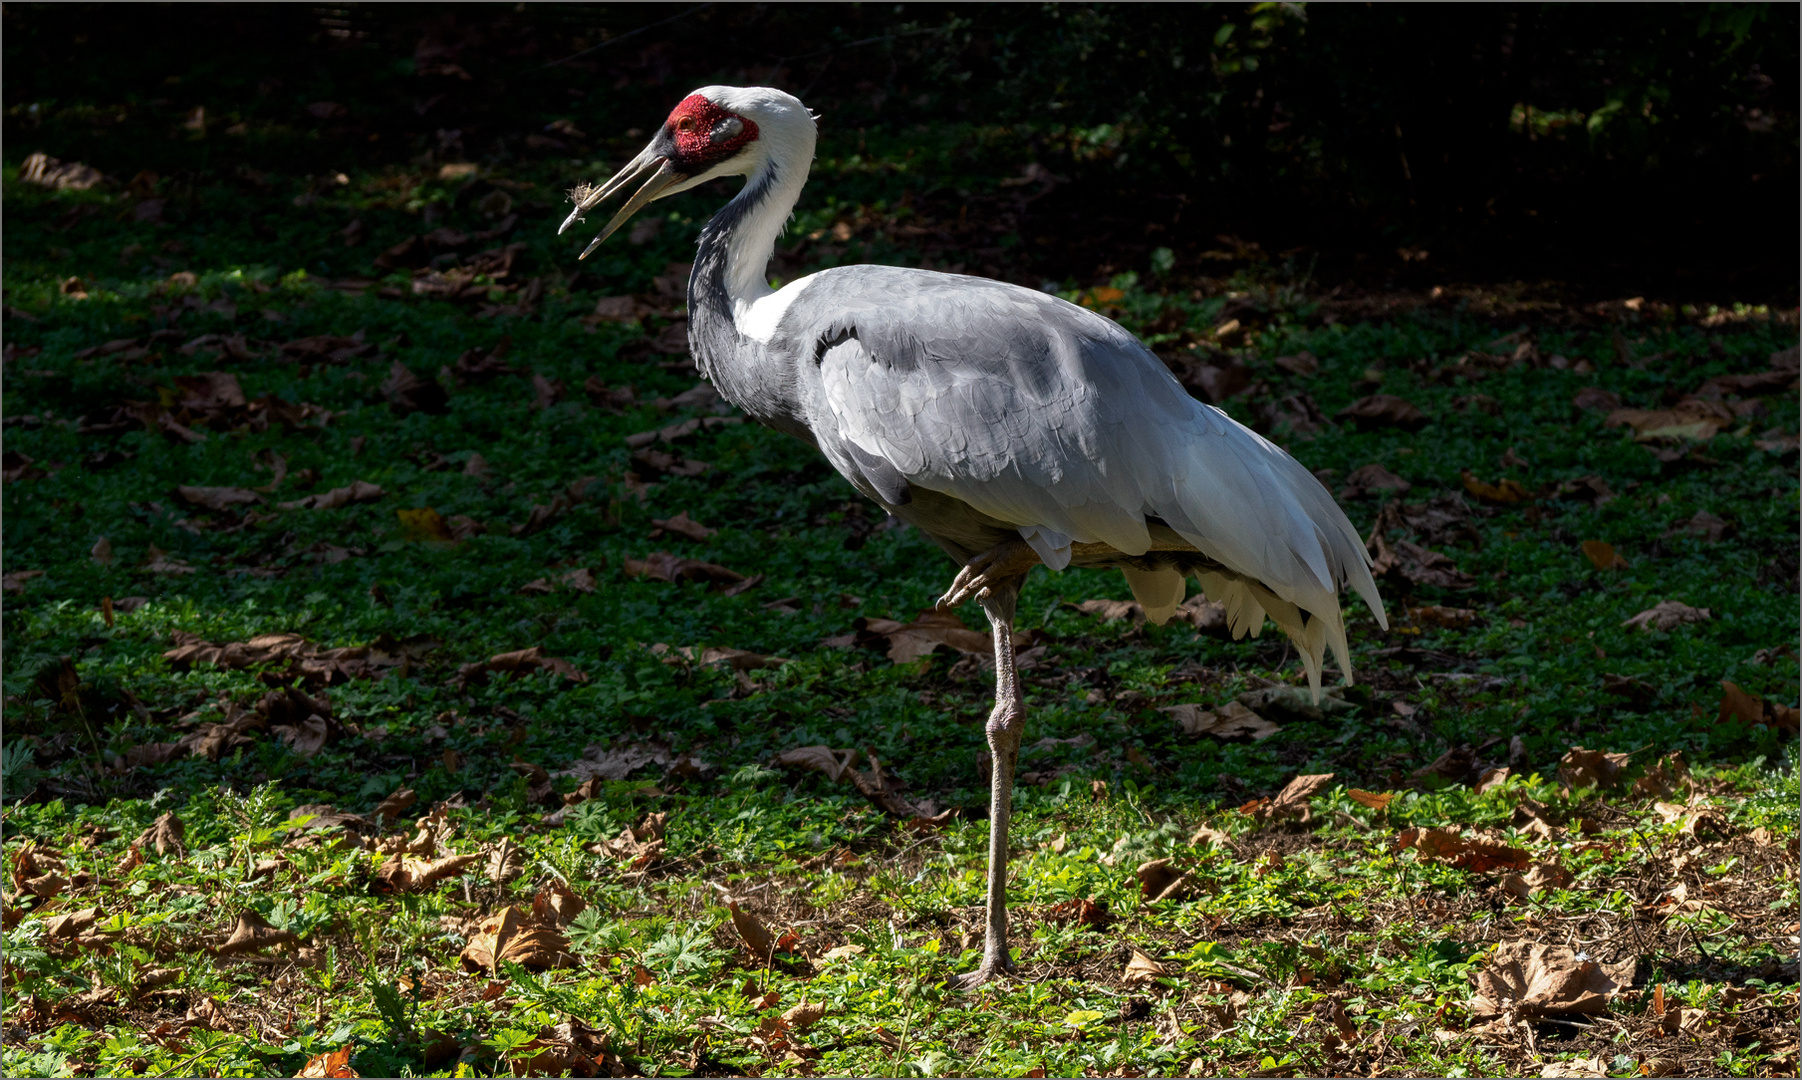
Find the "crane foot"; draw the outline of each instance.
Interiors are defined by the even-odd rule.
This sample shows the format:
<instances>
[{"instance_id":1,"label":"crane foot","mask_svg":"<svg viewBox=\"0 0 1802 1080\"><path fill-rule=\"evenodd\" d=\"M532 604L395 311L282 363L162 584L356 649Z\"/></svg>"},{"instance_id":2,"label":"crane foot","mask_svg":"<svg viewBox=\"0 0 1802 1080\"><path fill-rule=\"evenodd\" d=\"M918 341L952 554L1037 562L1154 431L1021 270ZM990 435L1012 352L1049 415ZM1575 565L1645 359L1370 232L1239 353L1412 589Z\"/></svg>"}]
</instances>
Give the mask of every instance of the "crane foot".
<instances>
[{"instance_id":1,"label":"crane foot","mask_svg":"<svg viewBox=\"0 0 1802 1080\"><path fill-rule=\"evenodd\" d=\"M993 585L1023 576L1042 561L1037 554L1023 539L1013 538L975 556L962 568L945 594L937 600L936 609L943 610L953 608L972 598L981 598Z\"/></svg>"},{"instance_id":2,"label":"crane foot","mask_svg":"<svg viewBox=\"0 0 1802 1080\"><path fill-rule=\"evenodd\" d=\"M1014 972L1017 968L1009 957L1004 962L992 963L985 957L983 963L974 971L954 976L952 982L959 990L972 990Z\"/></svg>"}]
</instances>

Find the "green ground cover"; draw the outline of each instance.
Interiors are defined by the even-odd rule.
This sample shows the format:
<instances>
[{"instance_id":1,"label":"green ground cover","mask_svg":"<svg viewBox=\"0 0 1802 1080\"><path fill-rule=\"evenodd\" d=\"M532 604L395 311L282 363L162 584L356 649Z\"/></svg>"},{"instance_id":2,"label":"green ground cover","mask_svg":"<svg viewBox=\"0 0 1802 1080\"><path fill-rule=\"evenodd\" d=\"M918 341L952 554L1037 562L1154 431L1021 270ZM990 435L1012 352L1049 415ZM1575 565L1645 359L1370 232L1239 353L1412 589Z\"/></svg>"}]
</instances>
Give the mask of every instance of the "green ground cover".
<instances>
[{"instance_id":1,"label":"green ground cover","mask_svg":"<svg viewBox=\"0 0 1802 1080\"><path fill-rule=\"evenodd\" d=\"M1023 976L965 995L945 986L979 951L986 784L979 755L991 684L971 635L919 620L953 570L921 535L886 523L807 448L710 402L684 355L680 264L721 190L695 192L579 267L580 236L554 238L565 185L606 174L611 155L463 168L434 160L328 173L174 170L75 190L32 183L10 151L5 166L5 1070L8 1075L575 1074L1372 1074L1783 1075L1796 1069L1796 312L1628 301L1576 306L1523 289L1336 296L1255 249L1222 250L1209 277L1158 255L1124 275L1046 283L1139 332L1189 384L1317 469L1380 556L1391 629L1348 609L1357 684L1322 711L1297 705L1298 665L1277 636L1230 642L1196 619L1149 627L1123 601L1117 575L1035 572L1021 597L1030 726L1014 832L1013 917ZM993 133L966 124L923 136L828 136L776 275L866 259L1028 275L997 219L1017 189L972 173L997 152ZM1486 1010L1479 992L1519 941L1569 948L1615 979L1602 1012Z\"/></svg>"}]
</instances>

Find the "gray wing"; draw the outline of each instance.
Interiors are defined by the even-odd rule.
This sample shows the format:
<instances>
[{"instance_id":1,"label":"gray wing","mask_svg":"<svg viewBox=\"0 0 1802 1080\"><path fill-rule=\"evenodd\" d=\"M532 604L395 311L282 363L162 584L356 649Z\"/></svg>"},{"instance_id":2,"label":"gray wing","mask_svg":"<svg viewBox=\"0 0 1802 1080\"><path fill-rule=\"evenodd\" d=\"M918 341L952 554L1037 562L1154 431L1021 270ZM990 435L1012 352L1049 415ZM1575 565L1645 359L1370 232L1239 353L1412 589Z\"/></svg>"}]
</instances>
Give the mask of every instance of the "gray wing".
<instances>
[{"instance_id":1,"label":"gray wing","mask_svg":"<svg viewBox=\"0 0 1802 1080\"><path fill-rule=\"evenodd\" d=\"M823 272L786 314L771 345L817 371L817 382L802 372L803 405L822 448L843 472L863 458L881 459L913 485L947 494L1029 535L1055 532L1041 555L1067 541L1106 543L1128 554L1143 554L1151 544L1146 517L1160 518L1210 558L1266 584L1278 597L1311 611L1336 602L1337 585L1351 583L1380 611L1361 540L1318 481L1285 452L1185 392L1155 356L1113 321L1052 296L984 279L886 267L855 267Z\"/></svg>"}]
</instances>

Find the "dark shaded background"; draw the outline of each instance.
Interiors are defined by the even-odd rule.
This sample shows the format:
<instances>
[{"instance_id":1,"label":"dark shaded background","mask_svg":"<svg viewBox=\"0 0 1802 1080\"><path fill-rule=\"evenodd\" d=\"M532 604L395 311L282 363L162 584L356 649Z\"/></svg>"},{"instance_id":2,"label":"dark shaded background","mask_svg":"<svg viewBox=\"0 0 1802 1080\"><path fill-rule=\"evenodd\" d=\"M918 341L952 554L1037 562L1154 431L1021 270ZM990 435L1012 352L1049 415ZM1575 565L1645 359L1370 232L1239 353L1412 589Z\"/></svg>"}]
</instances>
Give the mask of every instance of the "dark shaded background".
<instances>
[{"instance_id":1,"label":"dark shaded background","mask_svg":"<svg viewBox=\"0 0 1802 1080\"><path fill-rule=\"evenodd\" d=\"M826 136L896 154L914 131L967 131L962 169L976 177L1015 177L1033 161L1056 178L1021 214L1018 259L1031 275L1079 279L1144 262L1152 247L1168 246L1190 264L1229 236L1312 261L1316 281L1383 287L1443 279L1553 281L1575 297L1638 294L1683 301L1796 302L1798 7L1794 5L934 5L6 5L4 102L9 161L38 148L125 179L148 169L199 186L253 170L310 171L437 159L503 163L533 156L620 159L688 89L711 82L762 82L794 91L825 116ZM144 140L128 135L180 130L202 107L209 132L245 122L248 137Z\"/></svg>"}]
</instances>

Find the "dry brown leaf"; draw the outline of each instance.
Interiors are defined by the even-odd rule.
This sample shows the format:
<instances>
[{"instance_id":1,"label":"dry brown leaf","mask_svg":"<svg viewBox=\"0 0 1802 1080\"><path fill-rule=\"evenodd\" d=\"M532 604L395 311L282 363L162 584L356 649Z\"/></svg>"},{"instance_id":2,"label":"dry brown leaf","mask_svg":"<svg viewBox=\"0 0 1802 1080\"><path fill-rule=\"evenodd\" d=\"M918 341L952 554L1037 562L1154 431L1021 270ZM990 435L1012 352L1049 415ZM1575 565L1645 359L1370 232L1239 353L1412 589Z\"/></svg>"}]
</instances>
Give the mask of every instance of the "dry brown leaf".
<instances>
[{"instance_id":1,"label":"dry brown leaf","mask_svg":"<svg viewBox=\"0 0 1802 1080\"><path fill-rule=\"evenodd\" d=\"M1275 798L1255 800L1253 804L1248 804L1246 811L1259 820L1266 822L1289 818L1295 818L1305 823L1311 819L1310 798L1330 785L1335 774L1307 774L1296 776Z\"/></svg>"},{"instance_id":2,"label":"dry brown leaf","mask_svg":"<svg viewBox=\"0 0 1802 1080\"><path fill-rule=\"evenodd\" d=\"M1481 795L1503 787L1512 774L1511 767L1503 766L1488 769L1482 772L1473 786L1473 790L1476 794Z\"/></svg>"},{"instance_id":3,"label":"dry brown leaf","mask_svg":"<svg viewBox=\"0 0 1802 1080\"><path fill-rule=\"evenodd\" d=\"M533 406L541 411L550 407L560 400L566 388L563 380L555 380L535 372L531 379L534 394Z\"/></svg>"},{"instance_id":4,"label":"dry brown leaf","mask_svg":"<svg viewBox=\"0 0 1802 1080\"><path fill-rule=\"evenodd\" d=\"M388 857L375 873L374 885L377 892L387 894L420 892L449 878L460 876L482 859L476 854L452 855L433 860L417 858L411 855L394 854Z\"/></svg>"},{"instance_id":5,"label":"dry brown leaf","mask_svg":"<svg viewBox=\"0 0 1802 1080\"><path fill-rule=\"evenodd\" d=\"M133 984L132 997L141 997L150 992L173 984L181 980L184 974L183 970L176 968L151 968L143 971Z\"/></svg>"},{"instance_id":6,"label":"dry brown leaf","mask_svg":"<svg viewBox=\"0 0 1802 1080\"><path fill-rule=\"evenodd\" d=\"M1227 850L1232 849L1232 841L1229 834L1204 822L1190 836L1188 841L1191 846L1199 846L1205 843Z\"/></svg>"},{"instance_id":7,"label":"dry brown leaf","mask_svg":"<svg viewBox=\"0 0 1802 1080\"><path fill-rule=\"evenodd\" d=\"M1293 375L1304 378L1311 377L1318 373L1320 366L1319 360L1310 352L1305 350L1294 355L1278 356L1271 361L1276 367Z\"/></svg>"},{"instance_id":8,"label":"dry brown leaf","mask_svg":"<svg viewBox=\"0 0 1802 1080\"><path fill-rule=\"evenodd\" d=\"M1200 634L1226 639L1231 637L1230 625L1224 605L1211 600L1199 593L1186 599L1172 616L1173 621L1189 623Z\"/></svg>"},{"instance_id":9,"label":"dry brown leaf","mask_svg":"<svg viewBox=\"0 0 1802 1080\"><path fill-rule=\"evenodd\" d=\"M497 842L489 846L487 851L486 874L490 880L499 885L506 885L523 873L525 858L521 849L509 838L503 837Z\"/></svg>"},{"instance_id":10,"label":"dry brown leaf","mask_svg":"<svg viewBox=\"0 0 1802 1080\"><path fill-rule=\"evenodd\" d=\"M1610 1076L1609 1067L1599 1056L1561 1061L1549 1062L1541 1066L1540 1078L1596 1078Z\"/></svg>"},{"instance_id":11,"label":"dry brown leaf","mask_svg":"<svg viewBox=\"0 0 1802 1080\"><path fill-rule=\"evenodd\" d=\"M1468 778L1476 763L1475 751L1467 744L1445 750L1432 763L1412 771L1410 778L1418 782L1436 777L1453 782L1460 782Z\"/></svg>"},{"instance_id":12,"label":"dry brown leaf","mask_svg":"<svg viewBox=\"0 0 1802 1080\"><path fill-rule=\"evenodd\" d=\"M1520 899L1526 900L1548 889L1566 888L1575 880L1570 871L1556 864L1531 863L1525 874L1507 874L1500 880L1501 888Z\"/></svg>"},{"instance_id":13,"label":"dry brown leaf","mask_svg":"<svg viewBox=\"0 0 1802 1080\"><path fill-rule=\"evenodd\" d=\"M706 541L716 534L719 530L707 527L689 517L685 510L670 518L665 519L653 518L651 523L655 527L650 535L650 539L657 539L666 531L698 541Z\"/></svg>"},{"instance_id":14,"label":"dry brown leaf","mask_svg":"<svg viewBox=\"0 0 1802 1080\"><path fill-rule=\"evenodd\" d=\"M380 385L380 392L396 416L402 416L421 411L440 416L449 410L449 394L439 382L423 378L398 360L394 360L388 375Z\"/></svg>"},{"instance_id":15,"label":"dry brown leaf","mask_svg":"<svg viewBox=\"0 0 1802 1080\"><path fill-rule=\"evenodd\" d=\"M1717 543L1735 531L1735 527L1721 518L1704 510L1698 512L1690 518L1673 526L1663 534L1666 538L1687 535L1712 543Z\"/></svg>"},{"instance_id":16,"label":"dry brown leaf","mask_svg":"<svg viewBox=\"0 0 1802 1080\"><path fill-rule=\"evenodd\" d=\"M396 517L401 525L404 539L414 542L448 544L456 542L448 522L435 508L425 507L396 510Z\"/></svg>"},{"instance_id":17,"label":"dry brown leaf","mask_svg":"<svg viewBox=\"0 0 1802 1080\"><path fill-rule=\"evenodd\" d=\"M126 852L115 864L114 870L115 876L122 877L129 875L132 871L145 864L140 847L137 842L130 843Z\"/></svg>"},{"instance_id":18,"label":"dry brown leaf","mask_svg":"<svg viewBox=\"0 0 1802 1080\"><path fill-rule=\"evenodd\" d=\"M92 927L101 915L101 909L97 907L90 907L44 919L44 933L47 938L75 937Z\"/></svg>"},{"instance_id":19,"label":"dry brown leaf","mask_svg":"<svg viewBox=\"0 0 1802 1080\"><path fill-rule=\"evenodd\" d=\"M623 829L619 836L587 847L593 853L629 859L632 869L642 869L659 859L665 851L664 830L667 814L654 812L638 825Z\"/></svg>"},{"instance_id":20,"label":"dry brown leaf","mask_svg":"<svg viewBox=\"0 0 1802 1080\"><path fill-rule=\"evenodd\" d=\"M1687 763L1680 752L1674 751L1648 768L1644 774L1633 785L1633 794L1639 797L1668 798L1682 790L1694 791L1695 785L1690 776Z\"/></svg>"},{"instance_id":21,"label":"dry brown leaf","mask_svg":"<svg viewBox=\"0 0 1802 1080\"><path fill-rule=\"evenodd\" d=\"M1518 481L1508 477L1493 485L1479 479L1469 470L1462 470L1461 475L1463 485L1466 491L1482 501L1496 505L1512 505L1532 498L1531 492Z\"/></svg>"},{"instance_id":22,"label":"dry brown leaf","mask_svg":"<svg viewBox=\"0 0 1802 1080\"><path fill-rule=\"evenodd\" d=\"M1103 929L1113 921L1105 902L1098 902L1088 897L1061 902L1046 909L1043 914L1045 921L1059 925L1076 924L1095 929Z\"/></svg>"},{"instance_id":23,"label":"dry brown leaf","mask_svg":"<svg viewBox=\"0 0 1802 1080\"><path fill-rule=\"evenodd\" d=\"M742 909L736 900L728 900L727 905L734 928L755 957L762 961L768 961L775 951L788 949L799 942L796 936L791 933L776 935L756 916Z\"/></svg>"},{"instance_id":24,"label":"dry brown leaf","mask_svg":"<svg viewBox=\"0 0 1802 1080\"><path fill-rule=\"evenodd\" d=\"M1526 851L1501 842L1464 838L1454 829L1428 828L1408 828L1398 834L1392 848L1397 851L1413 848L1424 858L1442 859L1455 867L1479 873L1500 869L1525 871L1532 861Z\"/></svg>"},{"instance_id":25,"label":"dry brown leaf","mask_svg":"<svg viewBox=\"0 0 1802 1080\"><path fill-rule=\"evenodd\" d=\"M1254 414L1270 429L1287 428L1304 439L1308 438L1330 426L1330 422L1312 396L1303 391L1262 399L1253 404Z\"/></svg>"},{"instance_id":26,"label":"dry brown leaf","mask_svg":"<svg viewBox=\"0 0 1802 1080\"><path fill-rule=\"evenodd\" d=\"M1399 494L1411 490L1413 484L1379 464L1369 463L1354 470L1346 477L1346 484L1339 492L1340 499L1361 499L1377 492L1393 491Z\"/></svg>"},{"instance_id":27,"label":"dry brown leaf","mask_svg":"<svg viewBox=\"0 0 1802 1080\"><path fill-rule=\"evenodd\" d=\"M859 792L885 813L895 816L911 824L921 821L930 823L941 820L939 811L930 799L917 803L902 795L900 789L904 785L895 778L885 773L879 759L866 748L864 754L872 766L867 773L853 769L846 774Z\"/></svg>"},{"instance_id":28,"label":"dry brown leaf","mask_svg":"<svg viewBox=\"0 0 1802 1080\"><path fill-rule=\"evenodd\" d=\"M307 509L322 510L339 508L356 503L372 501L383 497L386 493L380 486L358 479L348 486L334 489L300 499L276 504L278 508L286 510Z\"/></svg>"},{"instance_id":29,"label":"dry brown leaf","mask_svg":"<svg viewBox=\"0 0 1802 1080\"><path fill-rule=\"evenodd\" d=\"M883 649L893 663L906 663L931 654L942 646L965 655L984 657L992 655L993 643L989 634L968 629L952 611L927 610L910 623L878 618L860 618L854 621L853 644L860 647ZM1016 648L1024 648L1032 642L1029 634L1014 634Z\"/></svg>"},{"instance_id":30,"label":"dry brown leaf","mask_svg":"<svg viewBox=\"0 0 1802 1080\"><path fill-rule=\"evenodd\" d=\"M1560 759L1558 773L1560 782L1567 788L1573 791L1588 786L1611 787L1618 782L1621 772L1631 755L1623 753L1611 753L1574 746Z\"/></svg>"},{"instance_id":31,"label":"dry brown leaf","mask_svg":"<svg viewBox=\"0 0 1802 1080\"><path fill-rule=\"evenodd\" d=\"M866 950L863 946L854 944L838 946L824 953L821 959L826 961L848 958L863 954Z\"/></svg>"},{"instance_id":32,"label":"dry brown leaf","mask_svg":"<svg viewBox=\"0 0 1802 1080\"><path fill-rule=\"evenodd\" d=\"M623 561L622 568L627 575L674 583L687 582L704 582L728 596L737 595L761 583L762 575L750 578L717 564L675 556L671 553L659 551L642 560L628 558Z\"/></svg>"},{"instance_id":33,"label":"dry brown leaf","mask_svg":"<svg viewBox=\"0 0 1802 1080\"><path fill-rule=\"evenodd\" d=\"M51 871L41 875L29 878L19 884L21 891L31 894L42 900L50 900L61 894L69 885L69 879L59 872Z\"/></svg>"},{"instance_id":34,"label":"dry brown leaf","mask_svg":"<svg viewBox=\"0 0 1802 1080\"><path fill-rule=\"evenodd\" d=\"M87 190L102 182L106 178L100 170L81 162L62 162L41 152L34 152L26 158L20 167L18 177L19 181L57 190Z\"/></svg>"},{"instance_id":35,"label":"dry brown leaf","mask_svg":"<svg viewBox=\"0 0 1802 1080\"><path fill-rule=\"evenodd\" d=\"M388 823L399 819L402 813L418 801L417 792L410 788L403 787L398 789L379 804L370 816L378 826L384 826Z\"/></svg>"},{"instance_id":36,"label":"dry brown leaf","mask_svg":"<svg viewBox=\"0 0 1802 1080\"><path fill-rule=\"evenodd\" d=\"M1630 565L1610 544L1595 539L1582 542L1581 549L1597 570L1604 571L1627 569Z\"/></svg>"},{"instance_id":37,"label":"dry brown leaf","mask_svg":"<svg viewBox=\"0 0 1802 1080\"><path fill-rule=\"evenodd\" d=\"M599 298L591 315L582 321L593 323L604 322L624 323L637 322L643 315L653 313L653 309L641 303L629 295L603 297Z\"/></svg>"},{"instance_id":38,"label":"dry brown leaf","mask_svg":"<svg viewBox=\"0 0 1802 1080\"><path fill-rule=\"evenodd\" d=\"M1466 609L1435 605L1409 608L1408 612L1411 619L1418 624L1453 629L1468 627L1477 618L1477 612L1473 609Z\"/></svg>"},{"instance_id":39,"label":"dry brown leaf","mask_svg":"<svg viewBox=\"0 0 1802 1080\"><path fill-rule=\"evenodd\" d=\"M183 1020L184 1026L214 1031L228 1032L232 1030L231 1022L226 1010L217 999L209 996L200 998L190 1006Z\"/></svg>"},{"instance_id":40,"label":"dry brown leaf","mask_svg":"<svg viewBox=\"0 0 1802 1080\"><path fill-rule=\"evenodd\" d=\"M1140 884L1142 898L1147 902L1187 899L1194 892L1192 875L1175 868L1171 859L1163 858L1145 862L1137 868L1136 875Z\"/></svg>"},{"instance_id":41,"label":"dry brown leaf","mask_svg":"<svg viewBox=\"0 0 1802 1080\"><path fill-rule=\"evenodd\" d=\"M651 653L665 657L665 663L677 663L683 660L698 662L702 666L723 665L737 671L753 671L776 667L791 662L789 658L770 656L749 651L720 646L710 646L699 649L689 646L672 649L667 644L658 643L651 646Z\"/></svg>"},{"instance_id":42,"label":"dry brown leaf","mask_svg":"<svg viewBox=\"0 0 1802 1080\"><path fill-rule=\"evenodd\" d=\"M496 655L485 662L461 665L455 680L460 686L483 685L490 673L508 674L517 679L538 671L550 671L572 681L582 683L588 681L588 676L566 660L544 655L541 645Z\"/></svg>"},{"instance_id":43,"label":"dry brown leaf","mask_svg":"<svg viewBox=\"0 0 1802 1080\"><path fill-rule=\"evenodd\" d=\"M1147 954L1135 947L1130 947L1131 955L1123 974L1123 981L1128 984L1150 984L1161 978L1171 977L1174 973L1169 967L1153 959Z\"/></svg>"},{"instance_id":44,"label":"dry brown leaf","mask_svg":"<svg viewBox=\"0 0 1802 1080\"><path fill-rule=\"evenodd\" d=\"M836 782L855 765L858 752L854 749L835 751L824 745L814 745L785 751L777 758L778 764L819 772Z\"/></svg>"},{"instance_id":45,"label":"dry brown leaf","mask_svg":"<svg viewBox=\"0 0 1802 1080\"><path fill-rule=\"evenodd\" d=\"M183 668L204 664L237 671L286 661L286 668L278 673L285 681L296 677L323 684L363 677L378 677L437 644L435 639L409 639L398 642L384 637L369 645L324 649L295 634L264 634L243 642L232 642L220 645L180 630L170 635L176 646L162 654L174 667ZM306 712L296 716L271 719L291 723L304 720ZM329 717L329 710L311 709Z\"/></svg>"},{"instance_id":46,"label":"dry brown leaf","mask_svg":"<svg viewBox=\"0 0 1802 1080\"><path fill-rule=\"evenodd\" d=\"M534 971L580 967L580 962L570 951L568 941L560 929L540 922L517 906L510 906L484 919L459 957L465 970L477 974L498 974L500 961L514 962Z\"/></svg>"},{"instance_id":47,"label":"dry brown leaf","mask_svg":"<svg viewBox=\"0 0 1802 1080\"><path fill-rule=\"evenodd\" d=\"M1657 801L1653 808L1665 824L1681 823L1680 832L1689 836L1711 833L1725 837L1730 831L1729 823L1724 813L1704 796L1697 794L1686 804L1679 804Z\"/></svg>"},{"instance_id":48,"label":"dry brown leaf","mask_svg":"<svg viewBox=\"0 0 1802 1080\"><path fill-rule=\"evenodd\" d=\"M204 509L223 510L239 505L253 505L263 502L262 496L247 488L226 487L181 486L176 489L180 498L191 505Z\"/></svg>"},{"instance_id":49,"label":"dry brown leaf","mask_svg":"<svg viewBox=\"0 0 1802 1080\"><path fill-rule=\"evenodd\" d=\"M16 593L23 592L27 581L44 576L44 572L39 570L19 570L6 573L0 580L0 591Z\"/></svg>"},{"instance_id":50,"label":"dry brown leaf","mask_svg":"<svg viewBox=\"0 0 1802 1080\"><path fill-rule=\"evenodd\" d=\"M1688 439L1702 441L1710 440L1722 430L1732 426L1736 418L1731 410L1720 403L1689 397L1668 409L1646 410L1623 408L1612 411L1603 419L1606 427L1627 426L1634 430L1636 440L1642 442L1663 439Z\"/></svg>"},{"instance_id":51,"label":"dry brown leaf","mask_svg":"<svg viewBox=\"0 0 1802 1080\"><path fill-rule=\"evenodd\" d=\"M228 940L212 951L219 956L227 956L295 943L299 940L294 933L273 927L260 915L252 910L241 913Z\"/></svg>"},{"instance_id":52,"label":"dry brown leaf","mask_svg":"<svg viewBox=\"0 0 1802 1080\"><path fill-rule=\"evenodd\" d=\"M148 550L144 568L146 572L156 574L183 575L195 573L196 568L153 545Z\"/></svg>"},{"instance_id":53,"label":"dry brown leaf","mask_svg":"<svg viewBox=\"0 0 1802 1080\"><path fill-rule=\"evenodd\" d=\"M1137 602L1129 600L1091 599L1076 605L1080 613L1099 616L1105 621L1118 621L1124 619L1130 619L1136 622L1143 621L1144 617L1143 607Z\"/></svg>"},{"instance_id":54,"label":"dry brown leaf","mask_svg":"<svg viewBox=\"0 0 1802 1080\"><path fill-rule=\"evenodd\" d=\"M133 843L134 849L154 849L159 856L175 853L179 856L185 854L185 824L171 810L159 816Z\"/></svg>"},{"instance_id":55,"label":"dry brown leaf","mask_svg":"<svg viewBox=\"0 0 1802 1080\"><path fill-rule=\"evenodd\" d=\"M1386 810L1389 804L1396 796L1395 792L1376 793L1354 788L1347 791L1347 797L1365 807L1380 811Z\"/></svg>"},{"instance_id":56,"label":"dry brown leaf","mask_svg":"<svg viewBox=\"0 0 1802 1080\"><path fill-rule=\"evenodd\" d=\"M1282 728L1237 701L1230 701L1212 711L1193 704L1182 704L1161 708L1157 710L1172 717L1180 726L1184 734L1194 736L1206 734L1221 739L1248 738L1254 741L1260 741L1280 732Z\"/></svg>"},{"instance_id":57,"label":"dry brown leaf","mask_svg":"<svg viewBox=\"0 0 1802 1080\"><path fill-rule=\"evenodd\" d=\"M782 1019L791 1029L801 1030L816 1023L826 1015L827 1007L823 1002L808 1002L804 1001L790 1008L782 1014Z\"/></svg>"},{"instance_id":58,"label":"dry brown leaf","mask_svg":"<svg viewBox=\"0 0 1802 1080\"><path fill-rule=\"evenodd\" d=\"M1638 962L1630 958L1617 964L1579 958L1579 954L1567 947L1513 941L1500 944L1490 955L1487 965L1477 976L1475 996L1470 1007L1478 1019L1500 1016L1508 1010L1525 1017L1567 1014L1594 1015L1606 1012L1613 997L1632 984Z\"/></svg>"},{"instance_id":59,"label":"dry brown leaf","mask_svg":"<svg viewBox=\"0 0 1802 1080\"><path fill-rule=\"evenodd\" d=\"M514 1050L508 1056L512 1074L522 1076L603 1076L612 1074L618 1061L607 1053L609 1042L607 1035L573 1018L556 1025L544 1028L537 1037ZM444 1060L448 1063L456 1057L457 1047L453 1039Z\"/></svg>"},{"instance_id":60,"label":"dry brown leaf","mask_svg":"<svg viewBox=\"0 0 1802 1080\"><path fill-rule=\"evenodd\" d=\"M62 867L61 857L39 848L35 841L28 841L14 852L10 865L11 878L14 888L26 891L25 882Z\"/></svg>"},{"instance_id":61,"label":"dry brown leaf","mask_svg":"<svg viewBox=\"0 0 1802 1080\"><path fill-rule=\"evenodd\" d=\"M667 746L656 742L646 743L641 742L610 749L597 744L587 748L585 756L554 775L561 777L570 777L582 782L593 780L624 780L633 771L646 765L669 766L676 760Z\"/></svg>"},{"instance_id":62,"label":"dry brown leaf","mask_svg":"<svg viewBox=\"0 0 1802 1080\"><path fill-rule=\"evenodd\" d=\"M1722 680L1723 695L1717 716L1717 723L1740 723L1756 726L1769 726L1794 733L1798 731L1798 720L1802 710L1771 702L1743 689L1731 681Z\"/></svg>"},{"instance_id":63,"label":"dry brown leaf","mask_svg":"<svg viewBox=\"0 0 1802 1080\"><path fill-rule=\"evenodd\" d=\"M1416 537L1430 544L1441 544L1451 541L1477 541L1477 534L1471 524L1472 512L1459 495L1448 493L1424 502L1406 503L1393 499L1382 506L1365 542L1373 561L1372 574L1392 576L1415 585L1452 589L1465 589L1474 586L1474 579L1458 571L1450 558L1411 539ZM1398 530L1411 538L1390 538Z\"/></svg>"},{"instance_id":64,"label":"dry brown leaf","mask_svg":"<svg viewBox=\"0 0 1802 1080\"><path fill-rule=\"evenodd\" d=\"M1573 408L1611 413L1621 408L1622 400L1617 393L1597 387L1588 387L1578 391L1572 400Z\"/></svg>"},{"instance_id":65,"label":"dry brown leaf","mask_svg":"<svg viewBox=\"0 0 1802 1080\"><path fill-rule=\"evenodd\" d=\"M1407 430L1417 430L1429 422L1429 418L1421 409L1402 398L1387 394L1376 394L1358 400L1336 413L1334 419L1349 421L1361 430L1397 427Z\"/></svg>"},{"instance_id":66,"label":"dry brown leaf","mask_svg":"<svg viewBox=\"0 0 1802 1080\"><path fill-rule=\"evenodd\" d=\"M348 1046L336 1050L313 1056L295 1076L301 1078L357 1078L362 1076L348 1064L355 1048Z\"/></svg>"},{"instance_id":67,"label":"dry brown leaf","mask_svg":"<svg viewBox=\"0 0 1802 1080\"><path fill-rule=\"evenodd\" d=\"M279 725L271 727L271 732L290 747L300 758L309 759L317 754L326 744L330 731L326 717L315 714L295 725Z\"/></svg>"},{"instance_id":68,"label":"dry brown leaf","mask_svg":"<svg viewBox=\"0 0 1802 1080\"><path fill-rule=\"evenodd\" d=\"M560 930L571 924L589 905L560 881L554 881L540 890L533 899L532 917L542 925L554 927ZM659 819L655 830L657 839L661 840L664 814L655 814L655 818ZM640 832L650 832L641 826Z\"/></svg>"}]
</instances>

